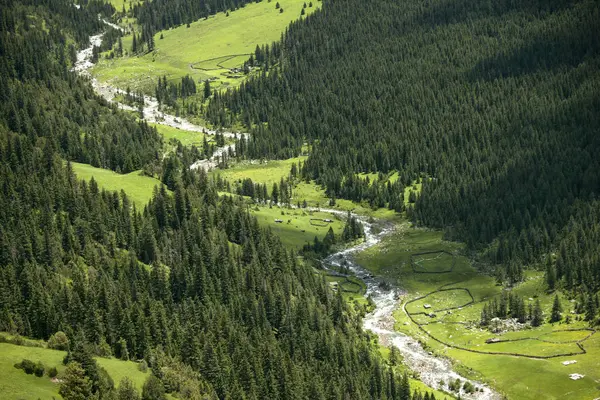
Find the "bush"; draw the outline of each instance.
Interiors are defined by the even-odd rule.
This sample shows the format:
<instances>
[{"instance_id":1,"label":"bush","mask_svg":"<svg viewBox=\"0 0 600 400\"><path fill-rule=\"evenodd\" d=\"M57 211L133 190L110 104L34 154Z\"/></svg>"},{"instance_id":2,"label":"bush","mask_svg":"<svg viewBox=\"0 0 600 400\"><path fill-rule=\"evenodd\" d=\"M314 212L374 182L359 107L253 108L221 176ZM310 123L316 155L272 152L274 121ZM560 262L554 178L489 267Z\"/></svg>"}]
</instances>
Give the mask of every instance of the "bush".
<instances>
[{"instance_id":1,"label":"bush","mask_svg":"<svg viewBox=\"0 0 600 400\"><path fill-rule=\"evenodd\" d=\"M69 347L69 340L67 336L64 332L60 331L59 331L52 335L48 341L48 348L53 349L65 351L68 351Z\"/></svg>"},{"instance_id":2,"label":"bush","mask_svg":"<svg viewBox=\"0 0 600 400\"><path fill-rule=\"evenodd\" d=\"M148 370L148 365L146 361L144 360L143 360L139 363L138 368L138 370L144 373L146 373Z\"/></svg>"},{"instance_id":3,"label":"bush","mask_svg":"<svg viewBox=\"0 0 600 400\"><path fill-rule=\"evenodd\" d=\"M466 381L463 385L463 390L467 393L473 393L477 390L476 389L470 382Z\"/></svg>"},{"instance_id":4,"label":"bush","mask_svg":"<svg viewBox=\"0 0 600 400\"><path fill-rule=\"evenodd\" d=\"M449 386L450 390L454 392L458 392L459 391L461 387L461 383L460 379L457 378L455 381L449 381Z\"/></svg>"},{"instance_id":5,"label":"bush","mask_svg":"<svg viewBox=\"0 0 600 400\"><path fill-rule=\"evenodd\" d=\"M41 377L44 375L45 369L44 365L40 362L37 362L39 363L35 364L34 372L37 377Z\"/></svg>"},{"instance_id":6,"label":"bush","mask_svg":"<svg viewBox=\"0 0 600 400\"><path fill-rule=\"evenodd\" d=\"M155 376L151 374L146 380L143 386L142 395L142 400L165 400L166 398L165 393L165 389L162 381Z\"/></svg>"},{"instance_id":7,"label":"bush","mask_svg":"<svg viewBox=\"0 0 600 400\"><path fill-rule=\"evenodd\" d=\"M55 367L51 367L47 372L48 377L53 378L55 378L58 374L57 368Z\"/></svg>"},{"instance_id":8,"label":"bush","mask_svg":"<svg viewBox=\"0 0 600 400\"><path fill-rule=\"evenodd\" d=\"M23 359L20 364L22 369L28 374L33 374L36 366L34 362L30 360L26 359Z\"/></svg>"}]
</instances>

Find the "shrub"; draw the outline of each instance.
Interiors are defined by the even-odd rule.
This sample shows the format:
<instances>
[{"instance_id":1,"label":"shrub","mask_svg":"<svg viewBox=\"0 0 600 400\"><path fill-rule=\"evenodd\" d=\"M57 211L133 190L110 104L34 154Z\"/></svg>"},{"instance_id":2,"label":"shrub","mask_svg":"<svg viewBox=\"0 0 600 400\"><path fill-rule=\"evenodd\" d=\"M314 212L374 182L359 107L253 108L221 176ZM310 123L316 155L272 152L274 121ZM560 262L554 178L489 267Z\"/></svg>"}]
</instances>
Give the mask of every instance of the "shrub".
<instances>
[{"instance_id":1,"label":"shrub","mask_svg":"<svg viewBox=\"0 0 600 400\"><path fill-rule=\"evenodd\" d=\"M69 347L69 340L67 336L64 332L60 331L59 331L52 335L48 341L48 348L53 349L65 351L68 351Z\"/></svg>"},{"instance_id":2,"label":"shrub","mask_svg":"<svg viewBox=\"0 0 600 400\"><path fill-rule=\"evenodd\" d=\"M22 369L28 374L33 374L35 370L36 364L32 361L27 359L23 359L21 362L14 365L15 368Z\"/></svg>"},{"instance_id":3,"label":"shrub","mask_svg":"<svg viewBox=\"0 0 600 400\"><path fill-rule=\"evenodd\" d=\"M39 363L35 364L34 372L37 377L41 377L44 375L45 369L44 365L40 362L37 362Z\"/></svg>"},{"instance_id":4,"label":"shrub","mask_svg":"<svg viewBox=\"0 0 600 400\"><path fill-rule=\"evenodd\" d=\"M47 373L48 377L53 378L55 378L58 374L57 368L55 367L51 367L53 368L48 369Z\"/></svg>"},{"instance_id":5,"label":"shrub","mask_svg":"<svg viewBox=\"0 0 600 400\"><path fill-rule=\"evenodd\" d=\"M461 383L460 379L457 378L455 381L449 381L449 386L450 390L454 392L458 392L459 391L461 387Z\"/></svg>"},{"instance_id":6,"label":"shrub","mask_svg":"<svg viewBox=\"0 0 600 400\"><path fill-rule=\"evenodd\" d=\"M165 389L162 381L155 376L151 374L146 380L143 386L142 395L142 400L165 400L166 398L165 393Z\"/></svg>"},{"instance_id":7,"label":"shrub","mask_svg":"<svg viewBox=\"0 0 600 400\"><path fill-rule=\"evenodd\" d=\"M466 381L463 385L463 390L467 393L473 393L477 390L476 389L470 382Z\"/></svg>"},{"instance_id":8,"label":"shrub","mask_svg":"<svg viewBox=\"0 0 600 400\"><path fill-rule=\"evenodd\" d=\"M138 370L144 373L146 373L148 369L148 365L146 361L144 360L142 360L139 364L138 366Z\"/></svg>"}]
</instances>

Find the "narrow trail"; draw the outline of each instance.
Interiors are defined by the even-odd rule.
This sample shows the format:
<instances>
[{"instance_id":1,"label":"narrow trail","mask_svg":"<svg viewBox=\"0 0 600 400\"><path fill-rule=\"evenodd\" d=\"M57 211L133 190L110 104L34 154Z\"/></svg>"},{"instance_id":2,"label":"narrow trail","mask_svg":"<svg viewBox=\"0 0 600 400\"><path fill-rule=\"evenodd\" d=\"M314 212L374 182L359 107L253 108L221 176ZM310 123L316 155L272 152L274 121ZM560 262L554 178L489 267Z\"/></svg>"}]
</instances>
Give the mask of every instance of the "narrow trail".
<instances>
[{"instance_id":1,"label":"narrow trail","mask_svg":"<svg viewBox=\"0 0 600 400\"><path fill-rule=\"evenodd\" d=\"M468 394L461 390L461 398L475 400L500 400L500 395L481 383L464 378L454 371L450 362L430 354L413 338L393 330L394 324L393 312L399 304L398 296L403 293L398 287L385 290L380 287L382 279L373 276L353 261L353 254L374 246L395 229L393 224L383 221L369 222L365 216L358 216L364 227L365 239L362 243L331 255L324 260L323 265L347 266L354 274L365 282L367 289L365 296L371 296L375 304L375 310L364 318L364 328L378 334L381 343L387 346L393 345L398 348L409 368L419 373L422 381L431 387L449 391L447 384L450 380L459 379L470 382L477 387L483 388L482 392ZM125 94L123 90L100 82L91 75L90 70L94 65L91 61L94 46L100 46L104 33L90 37L90 46L78 52L76 63L73 70L89 79L95 91L109 102L115 103L124 110L135 111L140 110L116 101L115 96ZM215 131L161 111L157 100L150 96L144 96L143 116L146 121L184 130L204 133L210 135L216 135ZM205 160L199 160L192 165L192 169L203 168L208 169L216 167L219 159L223 154L235 151L234 145L230 144L216 149L212 157ZM308 208L308 210L327 212L344 216L345 211L322 208ZM230 139L237 137L236 133L218 131ZM105 20L101 20L107 25L117 29L123 29ZM441 387L439 381L444 381L445 385Z\"/></svg>"}]
</instances>

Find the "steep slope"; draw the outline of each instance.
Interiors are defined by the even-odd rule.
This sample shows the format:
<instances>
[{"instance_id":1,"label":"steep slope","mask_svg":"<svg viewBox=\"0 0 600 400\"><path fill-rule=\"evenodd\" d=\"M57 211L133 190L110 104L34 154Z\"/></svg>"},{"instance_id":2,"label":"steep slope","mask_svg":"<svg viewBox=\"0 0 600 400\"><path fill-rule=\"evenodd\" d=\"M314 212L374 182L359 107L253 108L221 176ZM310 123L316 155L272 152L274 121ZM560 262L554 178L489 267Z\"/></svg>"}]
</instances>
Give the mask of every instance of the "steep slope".
<instances>
[{"instance_id":1,"label":"steep slope","mask_svg":"<svg viewBox=\"0 0 600 400\"><path fill-rule=\"evenodd\" d=\"M466 241L470 248L487 252L487 261L506 264L506 274L511 281L520 279L522 264L545 264L544 254L564 248L557 259L547 259L569 288L587 282L597 290L600 277L597 224L589 219L598 213L600 185L600 136L597 128L600 124L600 43L598 39L600 8L597 2L588 0L541 2L435 0L430 2L326 1L322 10L291 27L281 43L282 61L267 74L213 100L206 115L217 124L237 120L256 125L254 138L240 148L250 158L266 157L284 158L298 154L305 139L314 145L302 175L320 181L327 189L329 195L392 205L393 199L383 191L367 191L368 182L357 182L354 173L398 170L402 184L409 185L420 175L423 179L423 190L408 214L415 222L446 229L450 238ZM568 244L577 239L582 245L575 250Z\"/></svg>"}]
</instances>

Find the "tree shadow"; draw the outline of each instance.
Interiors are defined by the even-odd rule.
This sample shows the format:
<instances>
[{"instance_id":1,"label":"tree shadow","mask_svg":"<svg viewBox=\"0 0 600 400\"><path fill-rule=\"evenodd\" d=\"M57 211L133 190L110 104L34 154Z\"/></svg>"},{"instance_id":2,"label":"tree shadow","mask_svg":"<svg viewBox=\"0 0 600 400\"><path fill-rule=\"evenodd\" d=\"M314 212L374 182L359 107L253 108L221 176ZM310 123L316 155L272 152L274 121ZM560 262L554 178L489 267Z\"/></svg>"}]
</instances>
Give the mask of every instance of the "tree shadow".
<instances>
[{"instance_id":1,"label":"tree shadow","mask_svg":"<svg viewBox=\"0 0 600 400\"><path fill-rule=\"evenodd\" d=\"M573 2L572 0L530 0L526 1L518 0L483 0L479 1L467 0L426 0L424 4L424 9L417 18L417 22L423 26L436 27L444 25L449 25L469 21L498 17L511 12L526 12L532 15L538 15L552 13L569 7Z\"/></svg>"},{"instance_id":2,"label":"tree shadow","mask_svg":"<svg viewBox=\"0 0 600 400\"><path fill-rule=\"evenodd\" d=\"M481 61L468 73L468 78L472 81L481 79L488 80L500 79L510 77L516 77L541 71L551 71L559 69L576 67L586 60L590 60L600 54L600 20L593 18L593 14L588 14L583 20L572 17L553 32L543 34L531 39L528 44L509 53L499 54L495 56Z\"/></svg>"}]
</instances>

